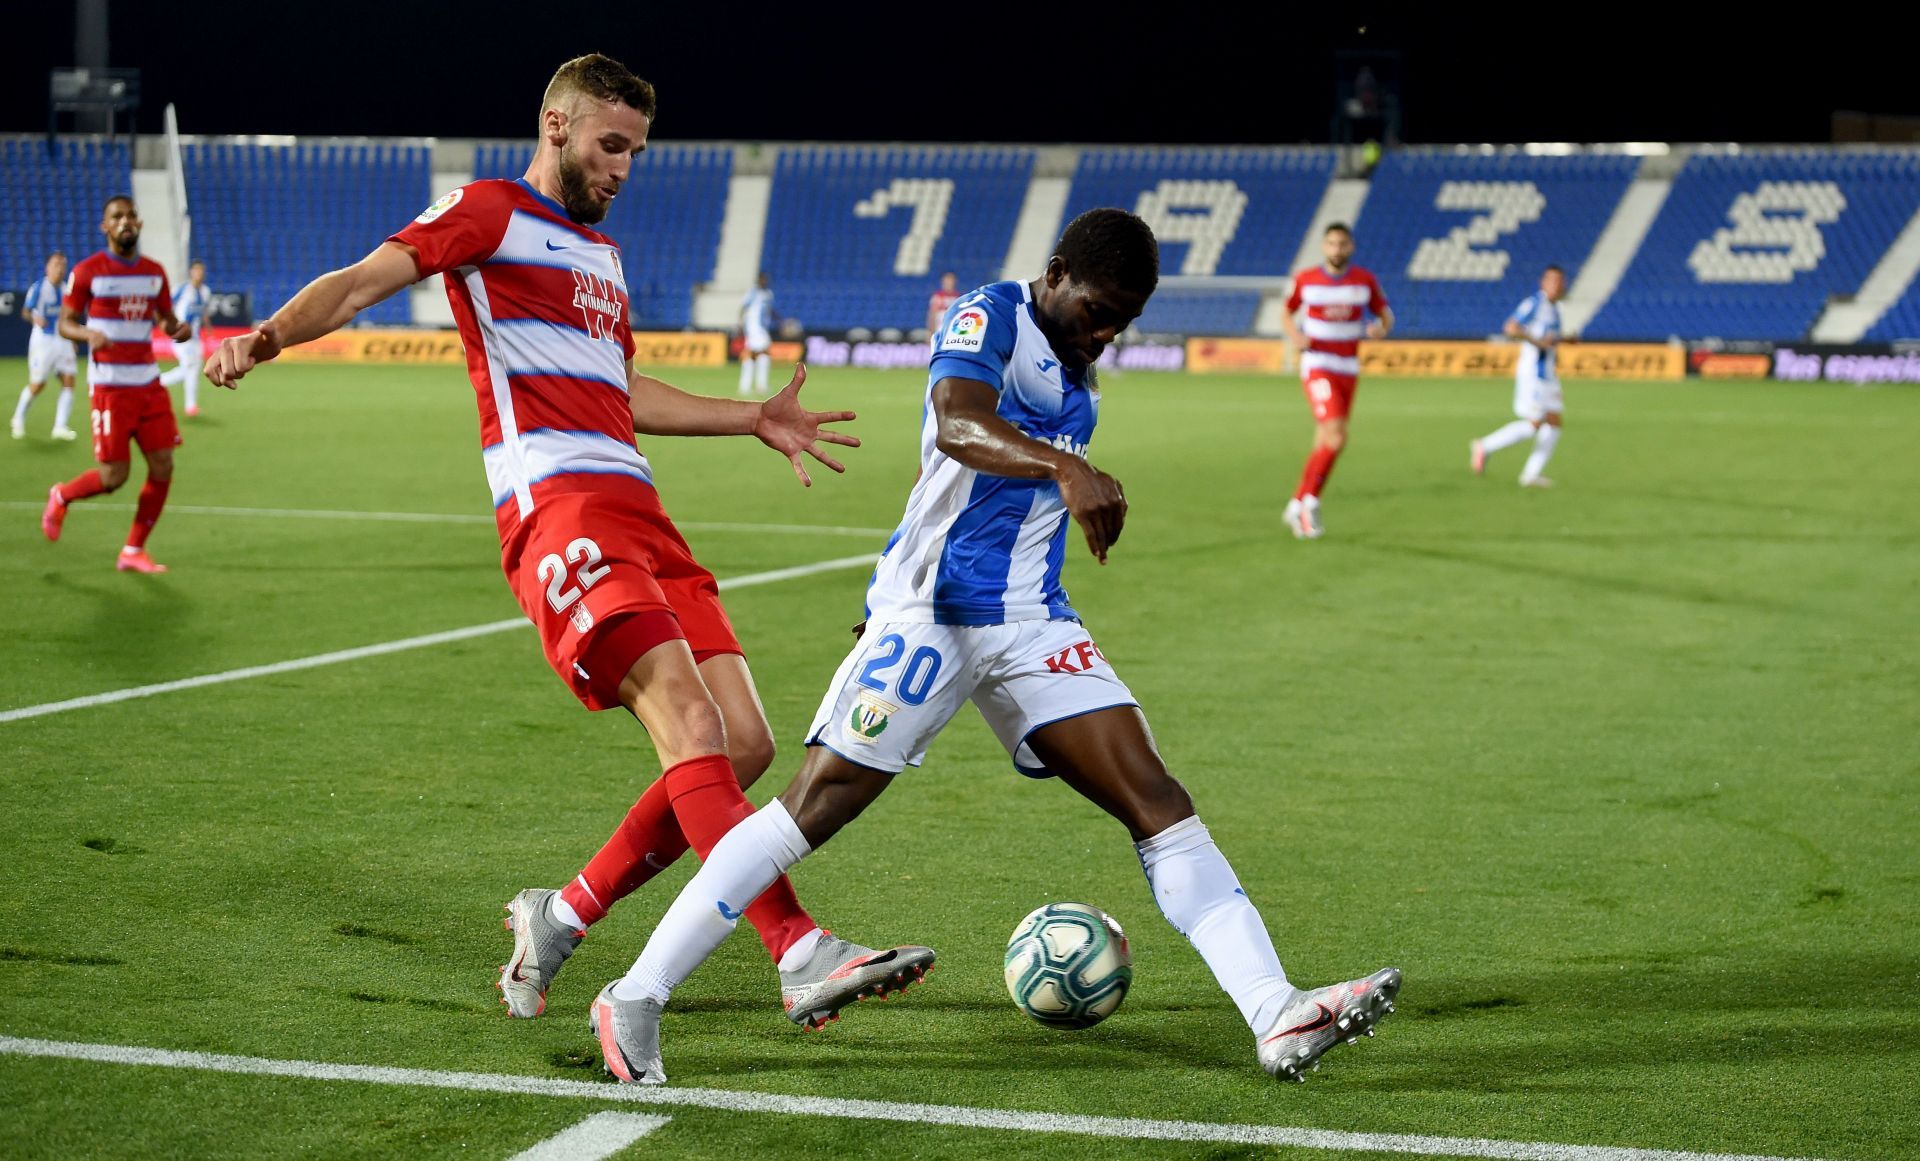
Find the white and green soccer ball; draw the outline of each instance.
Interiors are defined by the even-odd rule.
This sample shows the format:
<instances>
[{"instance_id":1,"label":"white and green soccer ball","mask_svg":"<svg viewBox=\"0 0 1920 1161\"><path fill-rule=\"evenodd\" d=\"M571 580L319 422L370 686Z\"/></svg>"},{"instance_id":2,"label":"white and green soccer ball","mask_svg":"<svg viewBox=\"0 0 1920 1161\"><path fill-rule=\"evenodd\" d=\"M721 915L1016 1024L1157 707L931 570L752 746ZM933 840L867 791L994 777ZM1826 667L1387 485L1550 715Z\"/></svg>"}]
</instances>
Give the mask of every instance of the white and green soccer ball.
<instances>
[{"instance_id":1,"label":"white and green soccer ball","mask_svg":"<svg viewBox=\"0 0 1920 1161\"><path fill-rule=\"evenodd\" d=\"M1049 904L1029 913L1014 931L1005 955L1005 982L1015 1003L1032 1019L1052 1027L1081 1030L1099 1023L1118 1009L1133 979L1129 941L1116 921L1100 909L1083 903L1063 902Z\"/></svg>"}]
</instances>

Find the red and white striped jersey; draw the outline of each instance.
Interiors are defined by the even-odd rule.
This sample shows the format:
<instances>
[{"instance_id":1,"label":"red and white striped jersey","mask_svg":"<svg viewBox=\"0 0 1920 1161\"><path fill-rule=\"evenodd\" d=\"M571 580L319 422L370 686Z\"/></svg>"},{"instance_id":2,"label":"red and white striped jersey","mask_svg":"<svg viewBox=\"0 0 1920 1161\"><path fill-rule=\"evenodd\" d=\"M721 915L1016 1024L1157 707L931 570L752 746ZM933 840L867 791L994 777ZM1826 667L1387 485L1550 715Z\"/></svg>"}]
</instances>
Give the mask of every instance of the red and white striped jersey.
<instances>
[{"instance_id":1,"label":"red and white striped jersey","mask_svg":"<svg viewBox=\"0 0 1920 1161\"><path fill-rule=\"evenodd\" d=\"M153 349L153 332L159 309L170 302L168 279L160 264L141 255L125 261L107 250L88 256L74 267L65 289L64 304L84 317L86 327L103 332L112 342L89 353L89 387L126 388L158 386L159 372Z\"/></svg>"},{"instance_id":2,"label":"red and white striped jersey","mask_svg":"<svg viewBox=\"0 0 1920 1161\"><path fill-rule=\"evenodd\" d=\"M532 513L544 492L595 487L616 476L652 484L651 468L635 446L626 367L635 350L629 321L629 297L617 246L609 238L570 220L562 207L523 181L482 180L452 191L389 239L415 248L421 277L443 273L477 398L485 468L502 532Z\"/></svg>"},{"instance_id":3,"label":"red and white striped jersey","mask_svg":"<svg viewBox=\"0 0 1920 1161\"><path fill-rule=\"evenodd\" d=\"M1285 308L1290 316L1305 306L1307 314L1299 328L1308 341L1308 350L1300 356L1303 374L1316 370L1350 376L1359 374L1358 345L1365 335L1367 313L1380 318L1389 306L1374 276L1362 267L1350 266L1338 276L1319 266L1297 273Z\"/></svg>"}]
</instances>

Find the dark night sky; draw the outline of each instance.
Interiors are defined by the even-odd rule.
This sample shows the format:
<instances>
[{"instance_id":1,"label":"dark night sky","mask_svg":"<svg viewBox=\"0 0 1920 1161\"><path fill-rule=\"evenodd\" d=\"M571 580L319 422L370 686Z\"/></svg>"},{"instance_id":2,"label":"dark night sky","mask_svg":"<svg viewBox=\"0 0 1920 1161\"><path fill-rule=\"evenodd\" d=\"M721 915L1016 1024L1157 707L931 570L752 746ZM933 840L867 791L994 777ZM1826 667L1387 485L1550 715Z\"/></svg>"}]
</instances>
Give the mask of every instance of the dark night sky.
<instances>
[{"instance_id":1,"label":"dark night sky","mask_svg":"<svg viewBox=\"0 0 1920 1161\"><path fill-rule=\"evenodd\" d=\"M1680 15L1618 6L1554 5L1549 18L1601 17L1577 27L1535 22L1524 5L1350 5L1338 20L1303 6L1241 4L1269 15L1230 17L1225 6L1171 4L1150 8L943 3L866 6L683 4L462 3L164 4L111 0L112 65L141 67L146 97L138 128L155 132L165 103L177 103L186 132L512 136L531 134L540 90L558 61L588 50L616 55L660 89L659 139L1022 141L1295 142L1328 140L1336 50L1402 51L1406 139L1413 142L1681 140L1826 141L1835 108L1920 115L1920 88L1907 81L1912 53L1890 29L1770 29L1746 15ZM0 131L36 131L45 127L45 68L72 60L71 8L56 3L9 14L0 57ZM538 13L587 12L578 26Z\"/></svg>"}]
</instances>

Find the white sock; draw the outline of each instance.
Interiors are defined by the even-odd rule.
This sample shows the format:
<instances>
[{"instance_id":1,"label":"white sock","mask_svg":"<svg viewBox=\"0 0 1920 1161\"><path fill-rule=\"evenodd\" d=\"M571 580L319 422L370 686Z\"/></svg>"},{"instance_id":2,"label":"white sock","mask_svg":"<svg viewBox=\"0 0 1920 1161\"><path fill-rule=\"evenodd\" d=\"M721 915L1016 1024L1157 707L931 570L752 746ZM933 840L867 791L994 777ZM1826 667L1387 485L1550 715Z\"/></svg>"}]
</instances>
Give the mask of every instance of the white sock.
<instances>
[{"instance_id":1,"label":"white sock","mask_svg":"<svg viewBox=\"0 0 1920 1161\"><path fill-rule=\"evenodd\" d=\"M170 386L175 385L183 381L183 366L177 366L161 374L159 380L162 386Z\"/></svg>"},{"instance_id":2,"label":"white sock","mask_svg":"<svg viewBox=\"0 0 1920 1161\"><path fill-rule=\"evenodd\" d=\"M1531 480L1539 477L1550 459L1560 437L1560 427L1549 424L1542 424L1535 437L1534 449L1526 462L1520 478L1524 480Z\"/></svg>"},{"instance_id":3,"label":"white sock","mask_svg":"<svg viewBox=\"0 0 1920 1161\"><path fill-rule=\"evenodd\" d=\"M31 387L23 387L13 417L14 422L24 422L27 411L34 397Z\"/></svg>"},{"instance_id":4,"label":"white sock","mask_svg":"<svg viewBox=\"0 0 1920 1161\"><path fill-rule=\"evenodd\" d=\"M197 408L197 401L200 378L200 365L196 363L187 363L177 369L184 372L183 381L186 407L190 409Z\"/></svg>"},{"instance_id":5,"label":"white sock","mask_svg":"<svg viewBox=\"0 0 1920 1161\"><path fill-rule=\"evenodd\" d=\"M1265 1033L1294 994L1262 920L1206 828L1195 815L1136 845L1147 879L1165 918L1192 943L1256 1035Z\"/></svg>"},{"instance_id":6,"label":"white sock","mask_svg":"<svg viewBox=\"0 0 1920 1161\"><path fill-rule=\"evenodd\" d=\"M817 927L802 937L783 954L777 965L779 971L787 972L796 970L805 964L815 951L825 931Z\"/></svg>"},{"instance_id":7,"label":"white sock","mask_svg":"<svg viewBox=\"0 0 1920 1161\"><path fill-rule=\"evenodd\" d=\"M550 899L548 908L551 918L556 922L574 931L584 930L586 925L581 920L574 908L566 902L560 893L556 891Z\"/></svg>"},{"instance_id":8,"label":"white sock","mask_svg":"<svg viewBox=\"0 0 1920 1161\"><path fill-rule=\"evenodd\" d=\"M624 1001L648 996L664 1003L675 987L716 950L733 930L746 906L760 896L771 884L812 850L778 798L729 829L669 908L627 975L615 985L614 996Z\"/></svg>"},{"instance_id":9,"label":"white sock","mask_svg":"<svg viewBox=\"0 0 1920 1161\"><path fill-rule=\"evenodd\" d=\"M1530 421L1516 419L1481 439L1482 448L1489 454L1514 445L1534 435L1536 430Z\"/></svg>"},{"instance_id":10,"label":"white sock","mask_svg":"<svg viewBox=\"0 0 1920 1161\"><path fill-rule=\"evenodd\" d=\"M755 357L755 389L762 392L768 391L768 382L770 362L770 354L762 353Z\"/></svg>"},{"instance_id":11,"label":"white sock","mask_svg":"<svg viewBox=\"0 0 1920 1161\"><path fill-rule=\"evenodd\" d=\"M71 416L74 392L72 388L63 387L57 397L54 424L55 430L68 429Z\"/></svg>"},{"instance_id":12,"label":"white sock","mask_svg":"<svg viewBox=\"0 0 1920 1161\"><path fill-rule=\"evenodd\" d=\"M754 361L752 356L743 351L741 359L739 385L738 390L740 394L747 394L752 388L753 365Z\"/></svg>"}]
</instances>

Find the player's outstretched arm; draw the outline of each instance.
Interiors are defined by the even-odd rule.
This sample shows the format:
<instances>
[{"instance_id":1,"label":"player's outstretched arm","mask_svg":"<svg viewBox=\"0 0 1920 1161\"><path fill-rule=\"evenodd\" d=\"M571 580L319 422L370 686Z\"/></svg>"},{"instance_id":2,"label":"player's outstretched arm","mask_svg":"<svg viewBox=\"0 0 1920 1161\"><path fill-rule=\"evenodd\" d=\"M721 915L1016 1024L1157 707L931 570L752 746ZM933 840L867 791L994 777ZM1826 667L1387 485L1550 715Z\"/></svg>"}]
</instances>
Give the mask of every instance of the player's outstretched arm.
<instances>
[{"instance_id":1,"label":"player's outstretched arm","mask_svg":"<svg viewBox=\"0 0 1920 1161\"><path fill-rule=\"evenodd\" d=\"M222 341L206 364L206 376L217 385L230 388L256 365L276 357L282 350L327 335L348 323L357 313L386 299L418 280L419 271L413 247L387 241L358 263L317 277L265 322L248 333Z\"/></svg>"},{"instance_id":2,"label":"player's outstretched arm","mask_svg":"<svg viewBox=\"0 0 1920 1161\"><path fill-rule=\"evenodd\" d=\"M787 457L802 484L812 485L801 456L810 456L835 472L844 472L844 466L820 448L822 442L857 448L859 438L828 429L823 425L855 420L856 412L809 412L798 403L798 394L806 378L804 365L796 364L794 377L779 393L760 403L693 394L629 369L629 394L635 432L646 435L693 436L752 435Z\"/></svg>"},{"instance_id":3,"label":"player's outstretched arm","mask_svg":"<svg viewBox=\"0 0 1920 1161\"><path fill-rule=\"evenodd\" d=\"M975 380L948 376L935 385L931 396L937 423L936 444L942 453L967 467L986 474L1013 478L1052 479L1058 484L1068 511L1082 528L1091 552L1102 564L1121 533L1128 507L1118 481L1077 456L1027 436L998 413L999 395L991 385Z\"/></svg>"}]
</instances>

